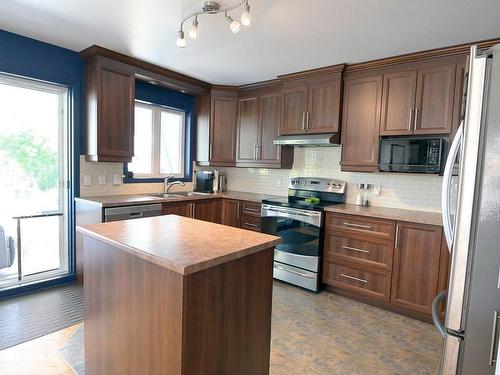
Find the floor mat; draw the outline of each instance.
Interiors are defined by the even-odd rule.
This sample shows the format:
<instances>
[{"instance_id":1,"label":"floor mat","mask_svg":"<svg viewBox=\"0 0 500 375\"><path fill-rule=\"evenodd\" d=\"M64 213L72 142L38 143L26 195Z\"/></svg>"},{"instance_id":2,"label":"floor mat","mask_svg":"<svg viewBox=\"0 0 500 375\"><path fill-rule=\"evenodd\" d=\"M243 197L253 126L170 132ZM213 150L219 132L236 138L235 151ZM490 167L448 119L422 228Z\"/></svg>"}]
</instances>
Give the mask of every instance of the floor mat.
<instances>
[{"instance_id":1,"label":"floor mat","mask_svg":"<svg viewBox=\"0 0 500 375\"><path fill-rule=\"evenodd\" d=\"M4 349L65 328L83 321L84 310L83 299L83 286L78 283L67 285L49 289L27 295L12 298L0 302L0 350Z\"/></svg>"}]
</instances>

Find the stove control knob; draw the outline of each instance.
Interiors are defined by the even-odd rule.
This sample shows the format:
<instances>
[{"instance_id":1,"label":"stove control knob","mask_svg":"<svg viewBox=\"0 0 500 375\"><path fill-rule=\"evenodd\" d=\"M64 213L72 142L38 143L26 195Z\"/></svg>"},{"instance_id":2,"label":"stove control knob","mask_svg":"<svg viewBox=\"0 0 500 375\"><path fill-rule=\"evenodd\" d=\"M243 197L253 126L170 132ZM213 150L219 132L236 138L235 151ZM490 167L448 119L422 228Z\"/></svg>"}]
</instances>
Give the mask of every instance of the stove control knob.
<instances>
[{"instance_id":1,"label":"stove control knob","mask_svg":"<svg viewBox=\"0 0 500 375\"><path fill-rule=\"evenodd\" d=\"M341 183L340 185L339 183L337 186L338 189L341 189L342 187Z\"/></svg>"}]
</instances>

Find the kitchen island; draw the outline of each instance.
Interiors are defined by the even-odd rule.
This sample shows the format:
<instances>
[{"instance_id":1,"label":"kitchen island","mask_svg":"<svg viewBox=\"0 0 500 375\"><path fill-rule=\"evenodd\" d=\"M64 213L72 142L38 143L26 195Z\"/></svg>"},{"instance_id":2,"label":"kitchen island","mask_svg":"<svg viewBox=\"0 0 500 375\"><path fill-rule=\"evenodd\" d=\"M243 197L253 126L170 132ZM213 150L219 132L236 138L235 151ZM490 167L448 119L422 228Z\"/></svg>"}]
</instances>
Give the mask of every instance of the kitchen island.
<instances>
[{"instance_id":1,"label":"kitchen island","mask_svg":"<svg viewBox=\"0 0 500 375\"><path fill-rule=\"evenodd\" d=\"M84 236L85 360L87 374L267 374L269 370L271 320L273 249L278 241L278 237L173 215L89 225L76 228Z\"/></svg>"}]
</instances>

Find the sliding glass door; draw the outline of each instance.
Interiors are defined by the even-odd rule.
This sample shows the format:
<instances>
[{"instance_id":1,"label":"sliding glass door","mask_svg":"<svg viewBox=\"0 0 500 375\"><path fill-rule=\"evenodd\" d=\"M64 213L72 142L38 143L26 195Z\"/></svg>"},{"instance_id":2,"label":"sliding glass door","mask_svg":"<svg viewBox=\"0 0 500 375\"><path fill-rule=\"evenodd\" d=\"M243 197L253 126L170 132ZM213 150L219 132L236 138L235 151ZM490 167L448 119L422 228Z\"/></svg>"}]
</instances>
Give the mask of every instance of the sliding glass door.
<instances>
[{"instance_id":1,"label":"sliding glass door","mask_svg":"<svg viewBox=\"0 0 500 375\"><path fill-rule=\"evenodd\" d=\"M69 185L70 137L68 115L68 90L64 87L16 77L0 75L0 252L0 291L56 278L67 274L69 270L69 224L68 219Z\"/></svg>"}]
</instances>

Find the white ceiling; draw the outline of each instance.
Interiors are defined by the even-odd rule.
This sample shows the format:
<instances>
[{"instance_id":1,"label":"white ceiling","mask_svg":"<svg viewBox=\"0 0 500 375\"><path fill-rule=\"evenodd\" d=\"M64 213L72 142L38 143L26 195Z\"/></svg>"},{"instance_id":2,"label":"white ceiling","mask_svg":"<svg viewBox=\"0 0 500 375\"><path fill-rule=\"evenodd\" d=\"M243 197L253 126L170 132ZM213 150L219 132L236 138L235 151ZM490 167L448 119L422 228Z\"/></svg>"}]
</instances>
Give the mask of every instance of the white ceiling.
<instances>
[{"instance_id":1,"label":"white ceiling","mask_svg":"<svg viewBox=\"0 0 500 375\"><path fill-rule=\"evenodd\" d=\"M237 85L275 78L277 75L344 62L358 62L422 50L496 37L500 37L500 0L250 0L254 22L252 26L235 35L231 33L222 15L203 16L199 17L200 37L195 41L187 39L188 46L184 49L177 48L175 43L180 19L200 7L203 1L191 0L1 0L0 28L78 51L95 44L115 50L212 83ZM222 5L233 4L237 0L221 0ZM231 12L233 18L239 17L241 10Z\"/></svg>"}]
</instances>

